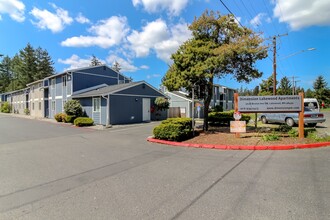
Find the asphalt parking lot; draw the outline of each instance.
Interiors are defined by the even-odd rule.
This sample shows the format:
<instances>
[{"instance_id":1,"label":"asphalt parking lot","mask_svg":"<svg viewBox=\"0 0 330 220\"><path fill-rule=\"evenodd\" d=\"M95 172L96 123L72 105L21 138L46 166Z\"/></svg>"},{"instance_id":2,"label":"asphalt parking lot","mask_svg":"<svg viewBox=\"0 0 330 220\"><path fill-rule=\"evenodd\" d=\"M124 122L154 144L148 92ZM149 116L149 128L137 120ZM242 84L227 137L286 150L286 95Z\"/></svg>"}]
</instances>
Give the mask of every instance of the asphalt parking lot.
<instances>
[{"instance_id":1,"label":"asphalt parking lot","mask_svg":"<svg viewBox=\"0 0 330 220\"><path fill-rule=\"evenodd\" d=\"M131 126L121 126L105 130L98 130L72 127L65 125L13 117L0 114L0 219L309 219L330 219L330 179L329 164L330 147L311 149L284 151L230 151L171 147L146 142L146 137L150 136L155 123L139 124Z\"/></svg>"}]
</instances>

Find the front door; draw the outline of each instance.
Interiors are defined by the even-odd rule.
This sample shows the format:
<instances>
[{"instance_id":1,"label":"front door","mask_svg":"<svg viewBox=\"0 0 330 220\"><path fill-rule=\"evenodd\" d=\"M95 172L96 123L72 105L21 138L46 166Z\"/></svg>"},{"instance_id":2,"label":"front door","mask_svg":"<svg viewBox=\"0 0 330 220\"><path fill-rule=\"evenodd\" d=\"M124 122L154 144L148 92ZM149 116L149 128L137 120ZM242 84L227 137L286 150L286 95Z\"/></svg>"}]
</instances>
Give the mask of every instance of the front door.
<instances>
[{"instance_id":1,"label":"front door","mask_svg":"<svg viewBox=\"0 0 330 220\"><path fill-rule=\"evenodd\" d=\"M142 101L143 107L142 111L143 109L142 115L143 113L143 121L150 121L150 99L148 98L143 98Z\"/></svg>"}]
</instances>

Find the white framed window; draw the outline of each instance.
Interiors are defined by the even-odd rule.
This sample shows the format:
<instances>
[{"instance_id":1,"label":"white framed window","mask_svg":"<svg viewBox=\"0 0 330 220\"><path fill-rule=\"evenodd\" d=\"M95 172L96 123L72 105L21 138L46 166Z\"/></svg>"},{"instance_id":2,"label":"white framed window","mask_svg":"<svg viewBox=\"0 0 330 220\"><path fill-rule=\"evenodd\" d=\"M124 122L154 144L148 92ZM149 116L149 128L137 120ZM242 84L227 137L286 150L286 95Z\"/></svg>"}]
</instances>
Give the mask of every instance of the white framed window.
<instances>
[{"instance_id":1,"label":"white framed window","mask_svg":"<svg viewBox=\"0 0 330 220\"><path fill-rule=\"evenodd\" d=\"M101 104L101 99L99 98L93 98L93 112L100 112Z\"/></svg>"},{"instance_id":2,"label":"white framed window","mask_svg":"<svg viewBox=\"0 0 330 220\"><path fill-rule=\"evenodd\" d=\"M52 104L51 109L52 107L52 111L55 111L55 101L52 101L51 104Z\"/></svg>"},{"instance_id":3,"label":"white framed window","mask_svg":"<svg viewBox=\"0 0 330 220\"><path fill-rule=\"evenodd\" d=\"M51 88L54 89L55 87L55 78L51 79Z\"/></svg>"}]
</instances>

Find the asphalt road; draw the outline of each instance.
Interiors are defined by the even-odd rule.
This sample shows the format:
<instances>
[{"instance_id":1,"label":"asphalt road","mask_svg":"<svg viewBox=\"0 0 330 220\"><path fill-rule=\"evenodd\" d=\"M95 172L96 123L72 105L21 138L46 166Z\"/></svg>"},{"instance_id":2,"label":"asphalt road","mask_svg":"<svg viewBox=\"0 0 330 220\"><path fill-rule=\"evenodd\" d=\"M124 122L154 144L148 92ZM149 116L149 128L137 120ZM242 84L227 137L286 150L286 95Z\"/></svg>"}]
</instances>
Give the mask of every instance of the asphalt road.
<instances>
[{"instance_id":1,"label":"asphalt road","mask_svg":"<svg viewBox=\"0 0 330 220\"><path fill-rule=\"evenodd\" d=\"M151 134L154 123L118 127L103 131L77 128L40 121L16 118L0 114L0 219L212 219L330 219L330 179L329 164L330 147L314 149L283 151L229 151L183 148L149 143L144 140Z\"/></svg>"}]
</instances>

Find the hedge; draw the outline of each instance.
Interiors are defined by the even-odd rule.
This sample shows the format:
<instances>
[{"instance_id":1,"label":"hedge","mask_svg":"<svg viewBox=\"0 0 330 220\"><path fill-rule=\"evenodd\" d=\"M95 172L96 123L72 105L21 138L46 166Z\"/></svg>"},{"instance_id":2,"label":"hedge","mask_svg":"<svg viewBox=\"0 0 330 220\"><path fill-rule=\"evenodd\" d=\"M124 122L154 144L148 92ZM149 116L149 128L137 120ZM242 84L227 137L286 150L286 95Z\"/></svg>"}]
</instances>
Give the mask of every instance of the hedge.
<instances>
[{"instance_id":1,"label":"hedge","mask_svg":"<svg viewBox=\"0 0 330 220\"><path fill-rule=\"evenodd\" d=\"M64 113L57 113L59 114L55 114L54 117L57 122L65 122L66 114Z\"/></svg>"},{"instance_id":2,"label":"hedge","mask_svg":"<svg viewBox=\"0 0 330 220\"><path fill-rule=\"evenodd\" d=\"M171 119L164 120L160 125L156 126L153 130L153 134L155 138L165 140L178 141L182 141L191 138L193 133L192 130L192 120L189 118L169 118Z\"/></svg>"},{"instance_id":3,"label":"hedge","mask_svg":"<svg viewBox=\"0 0 330 220\"><path fill-rule=\"evenodd\" d=\"M234 111L232 110L233 111L219 112L210 112L208 115L208 117L209 123L214 124L224 124L229 125L230 123L230 121L235 121L234 116L233 118ZM249 122L251 118L250 115L244 114L242 114L242 119L241 117L240 121L246 121L247 124Z\"/></svg>"},{"instance_id":4,"label":"hedge","mask_svg":"<svg viewBox=\"0 0 330 220\"><path fill-rule=\"evenodd\" d=\"M1 112L4 113L10 113L11 111L11 106L9 102L4 102L1 106Z\"/></svg>"},{"instance_id":5,"label":"hedge","mask_svg":"<svg viewBox=\"0 0 330 220\"><path fill-rule=\"evenodd\" d=\"M73 115L66 115L65 119L64 117L64 122L67 123L74 123L74 121L77 117Z\"/></svg>"},{"instance_id":6,"label":"hedge","mask_svg":"<svg viewBox=\"0 0 330 220\"><path fill-rule=\"evenodd\" d=\"M79 127L86 126L92 126L94 123L93 119L86 117L79 117L74 120L74 125Z\"/></svg>"}]
</instances>

